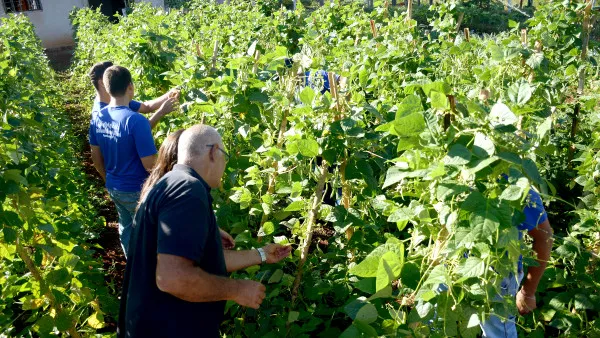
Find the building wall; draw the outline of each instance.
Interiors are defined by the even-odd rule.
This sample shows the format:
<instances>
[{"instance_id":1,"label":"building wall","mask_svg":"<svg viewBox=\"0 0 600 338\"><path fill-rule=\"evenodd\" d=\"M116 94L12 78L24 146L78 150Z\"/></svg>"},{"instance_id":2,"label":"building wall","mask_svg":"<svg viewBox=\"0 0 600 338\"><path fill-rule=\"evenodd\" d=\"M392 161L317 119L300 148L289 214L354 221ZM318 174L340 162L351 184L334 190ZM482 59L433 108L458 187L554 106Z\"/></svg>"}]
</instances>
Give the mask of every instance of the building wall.
<instances>
[{"instance_id":1,"label":"building wall","mask_svg":"<svg viewBox=\"0 0 600 338\"><path fill-rule=\"evenodd\" d=\"M164 0L146 0L142 2L149 2L153 4L153 6L158 7L164 7Z\"/></svg>"},{"instance_id":2,"label":"building wall","mask_svg":"<svg viewBox=\"0 0 600 338\"><path fill-rule=\"evenodd\" d=\"M81 8L88 6L88 0L41 0L42 11L37 11L25 12L35 27L37 35L41 38L44 47L50 49L74 45L72 28L69 18L70 11L75 7ZM164 7L164 0L140 0L151 2L155 6ZM4 8L0 3L0 17L6 16Z\"/></svg>"}]
</instances>

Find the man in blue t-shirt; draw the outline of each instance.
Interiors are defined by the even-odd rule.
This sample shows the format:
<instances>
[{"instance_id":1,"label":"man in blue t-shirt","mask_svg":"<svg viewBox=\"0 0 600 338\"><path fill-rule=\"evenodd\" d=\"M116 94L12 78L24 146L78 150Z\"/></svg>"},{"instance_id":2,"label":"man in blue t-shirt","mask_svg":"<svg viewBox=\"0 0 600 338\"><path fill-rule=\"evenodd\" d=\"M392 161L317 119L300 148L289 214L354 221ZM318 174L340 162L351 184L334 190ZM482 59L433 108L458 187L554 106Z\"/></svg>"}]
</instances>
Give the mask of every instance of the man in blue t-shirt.
<instances>
[{"instance_id":1,"label":"man in blue t-shirt","mask_svg":"<svg viewBox=\"0 0 600 338\"><path fill-rule=\"evenodd\" d=\"M501 281L501 291L496 300L501 301L503 296L507 296L516 297L516 303L518 311L522 315L529 313L536 308L536 299L535 294L540 281L550 257L553 241L553 231L550 225L541 197L535 190L531 189L527 198L525 207L523 211L525 218L524 222L518 226L519 232L519 239L522 240L522 231L527 231L533 240L533 251L536 253L538 266L528 266L527 273L519 291L519 286L524 277L522 258L520 256L517 265L517 277L512 272ZM515 315L510 315L505 320L495 315L491 315L481 326L484 337L490 337L517 338L516 319Z\"/></svg>"},{"instance_id":2,"label":"man in blue t-shirt","mask_svg":"<svg viewBox=\"0 0 600 338\"><path fill-rule=\"evenodd\" d=\"M119 231L121 243L127 257L129 239L135 210L142 186L150 171L154 165L157 151L152 135L150 122L143 116L130 108L130 104L134 95L134 89L131 74L127 69L119 66L111 66L104 72L103 82L110 97L110 104L93 115L89 131L89 140L91 147L92 158L94 165L105 181L109 195L115 204L119 215Z\"/></svg>"},{"instance_id":3,"label":"man in blue t-shirt","mask_svg":"<svg viewBox=\"0 0 600 338\"><path fill-rule=\"evenodd\" d=\"M129 102L129 108L133 111L141 113L150 113L155 111L155 113L150 116L149 120L152 128L156 126L161 118L173 111L179 98L179 90L173 89L158 98L144 102L139 102L133 100ZM103 77L105 70L114 64L110 61L97 63L92 66L88 74L93 85L96 91L96 97L92 109L92 118L102 109L107 106L110 100L110 96L106 89L103 81Z\"/></svg>"},{"instance_id":4,"label":"man in blue t-shirt","mask_svg":"<svg viewBox=\"0 0 600 338\"><path fill-rule=\"evenodd\" d=\"M535 293L550 257L553 241L553 231L550 225L541 197L535 190L530 189L523 212L526 219L518 227L520 241L522 237L522 231L527 231L533 240L533 250L537 256L537 266L529 266L525 277L521 255L516 263L517 275L512 272L502 278L500 292L493 301L502 302L506 296L515 297L518 311L522 315L529 313L536 308L536 300ZM501 317L493 314L484 322L480 323L483 337L492 338L517 338L516 316L511 314L506 317ZM439 284L438 292L445 292L449 287L445 284ZM507 179L507 175L502 176Z\"/></svg>"}]
</instances>

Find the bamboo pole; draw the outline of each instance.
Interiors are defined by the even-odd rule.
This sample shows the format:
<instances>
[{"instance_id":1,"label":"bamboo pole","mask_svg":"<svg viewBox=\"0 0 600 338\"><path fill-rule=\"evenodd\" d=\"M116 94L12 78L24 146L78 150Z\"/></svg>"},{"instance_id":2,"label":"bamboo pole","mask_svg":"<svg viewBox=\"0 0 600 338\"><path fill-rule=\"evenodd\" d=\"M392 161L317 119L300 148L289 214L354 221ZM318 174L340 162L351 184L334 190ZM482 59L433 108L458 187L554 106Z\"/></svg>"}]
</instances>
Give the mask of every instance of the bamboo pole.
<instances>
[{"instance_id":1,"label":"bamboo pole","mask_svg":"<svg viewBox=\"0 0 600 338\"><path fill-rule=\"evenodd\" d=\"M470 33L469 28L464 28L465 41L466 40L468 43L470 40Z\"/></svg>"},{"instance_id":2,"label":"bamboo pole","mask_svg":"<svg viewBox=\"0 0 600 338\"><path fill-rule=\"evenodd\" d=\"M412 0L408 0L407 7L407 12L406 21L408 21L412 19L412 15L413 7Z\"/></svg>"}]
</instances>

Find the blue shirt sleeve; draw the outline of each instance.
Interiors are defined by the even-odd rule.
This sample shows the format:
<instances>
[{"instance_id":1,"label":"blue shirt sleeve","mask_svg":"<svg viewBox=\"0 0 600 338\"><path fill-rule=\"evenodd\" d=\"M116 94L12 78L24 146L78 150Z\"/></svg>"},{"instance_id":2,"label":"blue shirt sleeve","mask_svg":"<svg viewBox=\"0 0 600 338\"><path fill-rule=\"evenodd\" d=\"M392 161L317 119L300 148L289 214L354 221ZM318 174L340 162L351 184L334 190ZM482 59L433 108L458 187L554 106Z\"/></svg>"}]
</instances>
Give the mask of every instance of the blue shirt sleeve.
<instances>
[{"instance_id":1,"label":"blue shirt sleeve","mask_svg":"<svg viewBox=\"0 0 600 338\"><path fill-rule=\"evenodd\" d=\"M140 102L133 100L129 103L129 107L132 111L136 112L140 112L139 111L141 107L141 102Z\"/></svg>"},{"instance_id":2,"label":"blue shirt sleeve","mask_svg":"<svg viewBox=\"0 0 600 338\"><path fill-rule=\"evenodd\" d=\"M133 137L137 153L140 158L153 155L157 153L157 149L156 148L151 130L150 122L143 116L139 114L134 114L130 119L130 133Z\"/></svg>"},{"instance_id":3,"label":"blue shirt sleeve","mask_svg":"<svg viewBox=\"0 0 600 338\"><path fill-rule=\"evenodd\" d=\"M90 145L94 146L98 146L99 145L97 141L95 131L94 123L93 120L90 124L88 132L88 137Z\"/></svg>"},{"instance_id":4,"label":"blue shirt sleeve","mask_svg":"<svg viewBox=\"0 0 600 338\"><path fill-rule=\"evenodd\" d=\"M210 208L208 207L206 198L202 198L199 192L191 188L188 193L179 195L174 198L168 199L165 206L160 209L158 217L158 226L157 253L162 254L168 254L186 258L196 262L198 262L202 259L208 236L209 236L209 216Z\"/></svg>"},{"instance_id":5,"label":"blue shirt sleeve","mask_svg":"<svg viewBox=\"0 0 600 338\"><path fill-rule=\"evenodd\" d=\"M548 217L542 202L541 196L537 192L532 189L529 193L526 203L527 203L523 211L525 216L525 221L518 226L519 230L525 230L530 231L537 227L540 224L546 221Z\"/></svg>"}]
</instances>

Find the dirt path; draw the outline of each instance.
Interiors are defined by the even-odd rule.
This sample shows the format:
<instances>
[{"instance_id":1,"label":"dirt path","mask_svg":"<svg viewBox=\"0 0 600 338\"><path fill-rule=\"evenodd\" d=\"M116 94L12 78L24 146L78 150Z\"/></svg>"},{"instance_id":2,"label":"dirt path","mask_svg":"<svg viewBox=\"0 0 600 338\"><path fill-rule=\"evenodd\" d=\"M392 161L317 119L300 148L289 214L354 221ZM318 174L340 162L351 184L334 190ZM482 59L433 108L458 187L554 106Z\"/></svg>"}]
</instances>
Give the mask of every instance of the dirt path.
<instances>
[{"instance_id":1,"label":"dirt path","mask_svg":"<svg viewBox=\"0 0 600 338\"><path fill-rule=\"evenodd\" d=\"M98 215L104 217L106 221L106 225L102 230L94 244L100 245L104 250L96 253L102 259L105 272L105 282L114 293L115 300L120 296L126 263L121 247L118 232L118 214L104 187L104 183L98 174L91 160L90 147L87 138L89 122L89 110L92 104L92 100L86 98L87 93L65 93L65 112L70 119L73 133L80 141L80 148L79 157L88 181L92 187L89 191L93 193L90 197ZM116 319L107 314L105 319L107 326L101 332L116 332ZM67 84L70 80L67 73L57 73L60 80Z\"/></svg>"}]
</instances>

